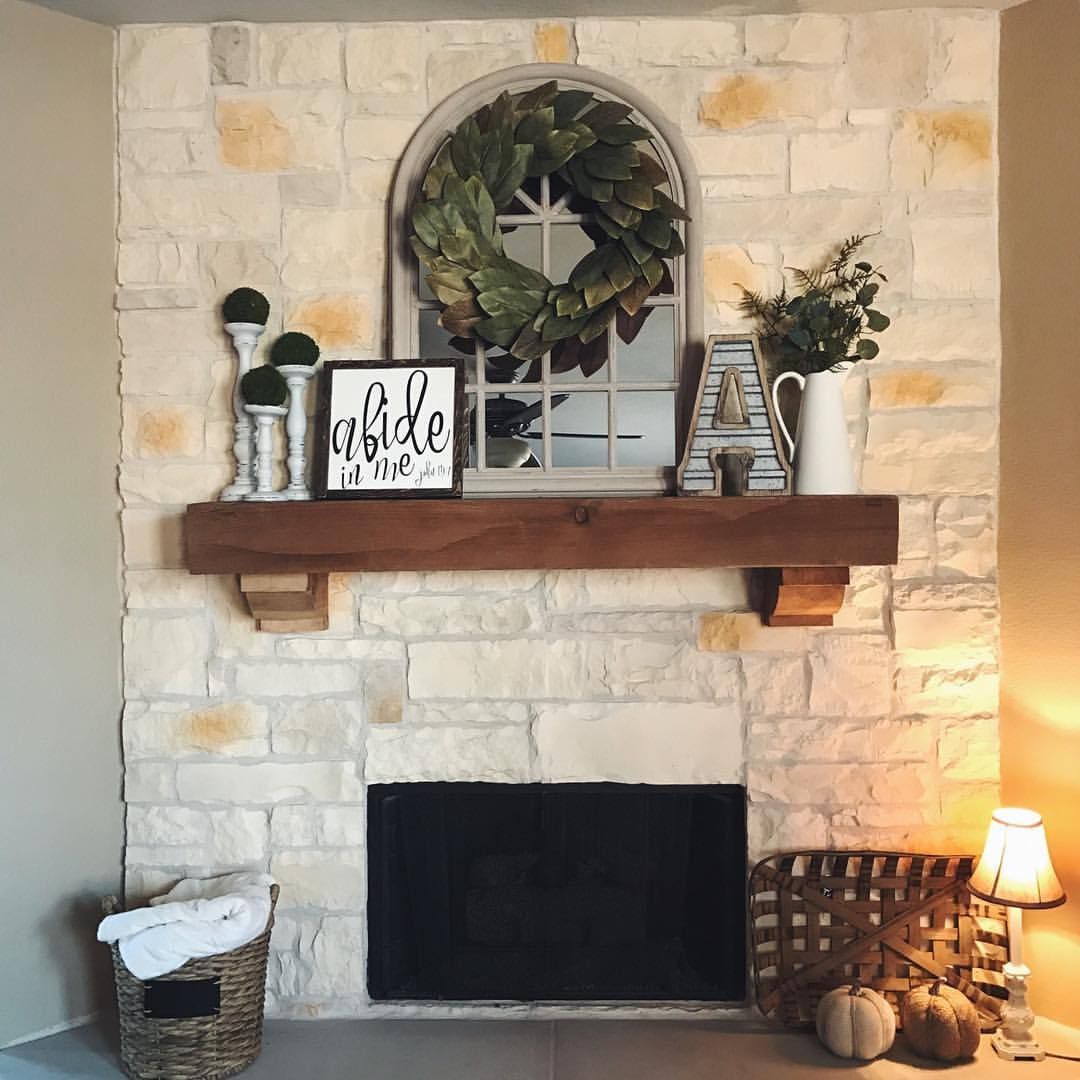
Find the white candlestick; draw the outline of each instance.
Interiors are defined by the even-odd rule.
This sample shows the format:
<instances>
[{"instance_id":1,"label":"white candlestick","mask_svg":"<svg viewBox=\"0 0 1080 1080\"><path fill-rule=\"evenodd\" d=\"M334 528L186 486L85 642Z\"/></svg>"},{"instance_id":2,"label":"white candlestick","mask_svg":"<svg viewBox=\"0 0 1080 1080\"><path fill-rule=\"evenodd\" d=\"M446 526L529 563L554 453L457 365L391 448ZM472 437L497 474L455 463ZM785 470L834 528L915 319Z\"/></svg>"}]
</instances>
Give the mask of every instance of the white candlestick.
<instances>
[{"instance_id":1,"label":"white candlestick","mask_svg":"<svg viewBox=\"0 0 1080 1080\"><path fill-rule=\"evenodd\" d=\"M287 408L283 406L268 406L247 404L244 410L254 418L256 425L256 478L255 489L243 497L248 501L280 501L288 498L284 491L274 491L273 486L273 427L276 421L287 414Z\"/></svg>"},{"instance_id":2,"label":"white candlestick","mask_svg":"<svg viewBox=\"0 0 1080 1080\"><path fill-rule=\"evenodd\" d=\"M308 382L314 374L314 368L308 365L280 365L277 370L286 380L290 393L290 399L286 424L286 431L288 438L288 454L287 458L289 481L285 491L287 498L294 500L311 500L311 493L305 481L306 463L305 449L307 422L305 403L305 390Z\"/></svg>"},{"instance_id":3,"label":"white candlestick","mask_svg":"<svg viewBox=\"0 0 1080 1080\"><path fill-rule=\"evenodd\" d=\"M256 489L252 469L254 450L254 426L247 412L240 391L240 380L251 368L251 361L258 338L265 330L265 326L253 323L236 322L225 324L225 330L231 335L239 360L233 395L233 403L235 416L234 433L234 453L236 468L234 481L221 492L221 501L237 501L244 498Z\"/></svg>"}]
</instances>

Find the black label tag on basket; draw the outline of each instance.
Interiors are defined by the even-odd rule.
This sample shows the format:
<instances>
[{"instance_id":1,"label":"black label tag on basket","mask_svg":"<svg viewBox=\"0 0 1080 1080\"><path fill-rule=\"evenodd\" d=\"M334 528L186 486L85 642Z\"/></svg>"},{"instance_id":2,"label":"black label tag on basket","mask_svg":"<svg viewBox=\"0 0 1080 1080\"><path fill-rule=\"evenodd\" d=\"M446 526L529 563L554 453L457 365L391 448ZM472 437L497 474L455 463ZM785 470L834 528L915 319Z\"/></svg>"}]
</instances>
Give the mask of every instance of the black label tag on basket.
<instances>
[{"instance_id":1,"label":"black label tag on basket","mask_svg":"<svg viewBox=\"0 0 1080 1080\"><path fill-rule=\"evenodd\" d=\"M164 980L145 982L144 1016L157 1019L192 1018L217 1015L220 1011L220 977L200 980Z\"/></svg>"}]
</instances>

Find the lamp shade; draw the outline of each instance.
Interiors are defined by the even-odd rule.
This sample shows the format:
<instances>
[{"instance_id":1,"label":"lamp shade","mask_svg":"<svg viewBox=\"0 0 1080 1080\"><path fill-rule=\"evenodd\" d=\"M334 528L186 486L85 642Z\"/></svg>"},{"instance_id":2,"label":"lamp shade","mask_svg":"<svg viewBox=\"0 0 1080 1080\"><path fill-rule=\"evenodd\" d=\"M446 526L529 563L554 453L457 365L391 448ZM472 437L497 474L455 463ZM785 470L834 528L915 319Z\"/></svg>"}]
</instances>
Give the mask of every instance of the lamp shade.
<instances>
[{"instance_id":1,"label":"lamp shade","mask_svg":"<svg viewBox=\"0 0 1080 1080\"><path fill-rule=\"evenodd\" d=\"M997 809L993 813L983 852L968 884L969 891L983 899L1009 906L1032 909L1055 907L1065 902L1066 896L1051 863L1043 822L1040 815L1032 810L1011 807Z\"/></svg>"}]
</instances>

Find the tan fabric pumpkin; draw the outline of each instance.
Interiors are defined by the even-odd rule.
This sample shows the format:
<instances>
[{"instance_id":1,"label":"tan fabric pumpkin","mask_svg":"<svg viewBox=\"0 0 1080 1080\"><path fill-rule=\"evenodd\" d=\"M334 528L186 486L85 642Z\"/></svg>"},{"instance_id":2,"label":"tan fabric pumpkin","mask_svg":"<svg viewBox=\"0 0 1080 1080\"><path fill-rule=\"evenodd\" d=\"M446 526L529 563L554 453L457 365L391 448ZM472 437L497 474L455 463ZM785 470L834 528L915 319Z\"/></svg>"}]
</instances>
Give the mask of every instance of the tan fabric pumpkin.
<instances>
[{"instance_id":1,"label":"tan fabric pumpkin","mask_svg":"<svg viewBox=\"0 0 1080 1080\"><path fill-rule=\"evenodd\" d=\"M888 1051L895 1039L896 1021L892 1008L884 998L873 990L864 987L856 980L852 985L835 988L820 999L816 1014L817 1033L820 1041L838 1057L870 1060Z\"/></svg>"},{"instance_id":2,"label":"tan fabric pumpkin","mask_svg":"<svg viewBox=\"0 0 1080 1080\"><path fill-rule=\"evenodd\" d=\"M980 1045L980 1024L978 1014L974 1006L962 992L946 984L944 980L912 989L904 997L901 1004L901 1022L911 1048L919 1055L945 1062L973 1056Z\"/></svg>"}]
</instances>

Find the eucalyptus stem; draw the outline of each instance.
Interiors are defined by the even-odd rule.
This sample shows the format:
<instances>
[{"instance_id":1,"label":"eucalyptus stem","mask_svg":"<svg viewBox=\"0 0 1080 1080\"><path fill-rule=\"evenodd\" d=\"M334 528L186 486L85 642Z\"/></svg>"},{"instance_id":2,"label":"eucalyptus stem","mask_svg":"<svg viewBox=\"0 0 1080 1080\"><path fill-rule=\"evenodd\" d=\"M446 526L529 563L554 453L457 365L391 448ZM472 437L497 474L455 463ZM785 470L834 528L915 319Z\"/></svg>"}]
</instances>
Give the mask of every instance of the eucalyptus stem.
<instances>
[{"instance_id":1,"label":"eucalyptus stem","mask_svg":"<svg viewBox=\"0 0 1080 1080\"><path fill-rule=\"evenodd\" d=\"M872 304L886 275L866 260L850 264L867 239L867 235L853 235L842 242L835 256L822 267L808 269L785 267L801 291L790 296L785 285L771 298L741 287L743 297L739 309L759 322L763 344L774 352L784 368L807 374L836 369L845 362L873 358L879 351L877 343L866 336L883 332L890 324L889 318Z\"/></svg>"}]
</instances>

